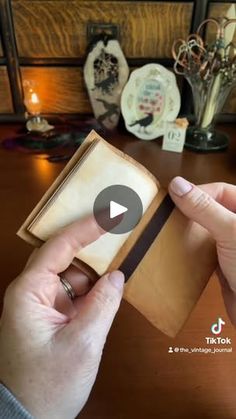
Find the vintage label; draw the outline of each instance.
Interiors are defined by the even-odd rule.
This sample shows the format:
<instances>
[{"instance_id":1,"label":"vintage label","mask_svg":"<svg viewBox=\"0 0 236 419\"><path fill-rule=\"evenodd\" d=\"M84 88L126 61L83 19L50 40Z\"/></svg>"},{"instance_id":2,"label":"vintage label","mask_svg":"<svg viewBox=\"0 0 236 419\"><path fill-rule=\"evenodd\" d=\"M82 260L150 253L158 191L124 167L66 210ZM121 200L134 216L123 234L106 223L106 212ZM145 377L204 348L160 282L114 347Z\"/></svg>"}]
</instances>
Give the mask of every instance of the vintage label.
<instances>
[{"instance_id":1,"label":"vintage label","mask_svg":"<svg viewBox=\"0 0 236 419\"><path fill-rule=\"evenodd\" d=\"M181 153L183 150L186 134L186 127L180 126L181 125L174 123L176 122L167 122L164 136L163 140L162 149L168 151L176 152Z\"/></svg>"}]
</instances>

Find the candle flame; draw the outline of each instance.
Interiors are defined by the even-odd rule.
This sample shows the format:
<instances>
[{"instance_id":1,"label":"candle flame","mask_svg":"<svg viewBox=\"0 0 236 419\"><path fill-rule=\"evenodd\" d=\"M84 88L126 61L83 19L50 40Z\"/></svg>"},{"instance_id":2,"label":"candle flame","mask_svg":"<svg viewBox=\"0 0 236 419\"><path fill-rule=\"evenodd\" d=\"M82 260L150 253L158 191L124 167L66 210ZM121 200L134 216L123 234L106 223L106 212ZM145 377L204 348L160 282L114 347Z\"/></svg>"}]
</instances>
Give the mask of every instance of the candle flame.
<instances>
[{"instance_id":1,"label":"candle flame","mask_svg":"<svg viewBox=\"0 0 236 419\"><path fill-rule=\"evenodd\" d=\"M31 100L32 104L39 104L40 102L39 98L37 94L38 93L33 92L31 95Z\"/></svg>"}]
</instances>

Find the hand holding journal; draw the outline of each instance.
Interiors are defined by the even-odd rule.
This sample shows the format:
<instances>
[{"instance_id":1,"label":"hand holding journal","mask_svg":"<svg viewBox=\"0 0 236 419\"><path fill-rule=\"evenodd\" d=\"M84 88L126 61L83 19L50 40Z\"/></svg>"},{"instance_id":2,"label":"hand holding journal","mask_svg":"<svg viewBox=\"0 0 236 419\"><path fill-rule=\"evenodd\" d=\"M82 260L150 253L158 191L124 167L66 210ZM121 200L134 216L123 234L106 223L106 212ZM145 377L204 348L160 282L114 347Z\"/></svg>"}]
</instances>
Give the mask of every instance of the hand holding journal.
<instances>
[{"instance_id":1,"label":"hand holding journal","mask_svg":"<svg viewBox=\"0 0 236 419\"><path fill-rule=\"evenodd\" d=\"M130 157L103 140L96 132L92 131L29 216L18 232L19 236L35 246L39 246L60 228L92 213L97 196L105 190L117 186L132 190L139 197L142 213L133 229L114 233L110 230L95 242L78 251L74 263L94 280L105 273L115 269L121 269L126 277L124 298L135 307L155 326L169 336L174 336L179 332L200 296L216 266L216 256L215 243L204 228L186 219L173 204L169 196L156 179L147 169ZM132 209L126 201L119 201L119 195L110 198L114 218L116 213L122 214L121 227L132 215Z\"/></svg>"}]
</instances>

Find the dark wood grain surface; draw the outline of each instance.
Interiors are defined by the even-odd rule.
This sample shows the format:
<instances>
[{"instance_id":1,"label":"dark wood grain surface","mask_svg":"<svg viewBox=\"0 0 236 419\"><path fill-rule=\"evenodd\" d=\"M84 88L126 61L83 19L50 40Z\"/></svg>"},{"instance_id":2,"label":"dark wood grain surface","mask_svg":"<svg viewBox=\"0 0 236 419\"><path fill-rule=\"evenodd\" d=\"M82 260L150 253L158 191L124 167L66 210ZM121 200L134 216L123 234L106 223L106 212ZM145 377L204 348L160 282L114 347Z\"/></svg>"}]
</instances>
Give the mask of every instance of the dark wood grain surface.
<instances>
[{"instance_id":1,"label":"dark wood grain surface","mask_svg":"<svg viewBox=\"0 0 236 419\"><path fill-rule=\"evenodd\" d=\"M21 67L22 81L26 80L35 82L37 87L37 91L42 102L42 113L92 113L92 110L88 95L83 76L83 69L79 68L65 67ZM177 77L177 81L180 91L182 90L182 76ZM135 68L130 68L131 73Z\"/></svg>"},{"instance_id":2,"label":"dark wood grain surface","mask_svg":"<svg viewBox=\"0 0 236 419\"><path fill-rule=\"evenodd\" d=\"M97 380L88 402L79 419L173 419L236 419L235 383L236 371L236 359L235 330L231 325L226 314L217 280L213 277L180 335L173 340L165 336L153 327L132 307L127 302L122 302L121 307L108 338ZM0 292L1 302L6 285L20 272L32 250L31 247L16 237L15 232L64 166L62 163L52 164L38 156L0 149L1 252L1 281ZM178 154L161 151L161 140L145 142L123 133L114 134L105 138L141 162L156 175L165 187L174 175L181 175L198 184L209 182L222 181L236 184L236 126L223 126L223 130L228 132L231 138L229 150L223 153L199 155L186 151L182 154ZM222 335L232 338L233 354L186 354L180 353L168 354L168 347L207 347L205 337L210 335L210 326L219 316L227 321ZM0 138L3 139L16 132L17 127L2 126L0 128Z\"/></svg>"},{"instance_id":3,"label":"dark wood grain surface","mask_svg":"<svg viewBox=\"0 0 236 419\"><path fill-rule=\"evenodd\" d=\"M83 57L87 48L87 23L92 22L117 24L120 26L121 42L126 57L155 57L171 57L171 47L175 38L184 37L188 34L191 22L193 3L123 1L64 1L59 0L33 1L25 0L21 1L13 0L12 4L16 37L19 55L25 57Z\"/></svg>"},{"instance_id":4,"label":"dark wood grain surface","mask_svg":"<svg viewBox=\"0 0 236 419\"><path fill-rule=\"evenodd\" d=\"M0 67L0 113L11 113L13 112L13 108L9 80L8 76L7 69L5 66L1 66L3 67Z\"/></svg>"},{"instance_id":5,"label":"dark wood grain surface","mask_svg":"<svg viewBox=\"0 0 236 419\"><path fill-rule=\"evenodd\" d=\"M57 67L21 67L22 80L33 80L36 84L39 96L42 103L42 112L47 113L92 113L92 110L83 77L83 71L81 68Z\"/></svg>"}]
</instances>

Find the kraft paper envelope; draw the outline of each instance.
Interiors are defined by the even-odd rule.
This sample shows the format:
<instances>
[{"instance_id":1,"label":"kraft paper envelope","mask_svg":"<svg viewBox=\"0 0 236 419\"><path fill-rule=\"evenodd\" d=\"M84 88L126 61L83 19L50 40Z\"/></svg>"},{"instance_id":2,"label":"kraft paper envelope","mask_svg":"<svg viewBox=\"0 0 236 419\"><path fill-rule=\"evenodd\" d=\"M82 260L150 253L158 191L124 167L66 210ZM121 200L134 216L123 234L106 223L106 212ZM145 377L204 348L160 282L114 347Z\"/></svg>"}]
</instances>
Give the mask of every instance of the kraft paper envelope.
<instances>
[{"instance_id":1,"label":"kraft paper envelope","mask_svg":"<svg viewBox=\"0 0 236 419\"><path fill-rule=\"evenodd\" d=\"M155 326L169 336L175 336L181 329L199 298L216 266L216 256L215 243L204 228L186 219L174 205L166 191L160 187L159 183L149 171L133 159L103 140L96 132L92 131L18 231L19 236L33 245L38 246L60 228L91 213L96 196L106 187L119 184L132 188L140 197L143 207L143 217L131 233L119 234L106 233L95 242L78 251L74 263L84 271L93 280L99 276L114 269L121 269L126 277L124 298L135 307Z\"/></svg>"}]
</instances>

